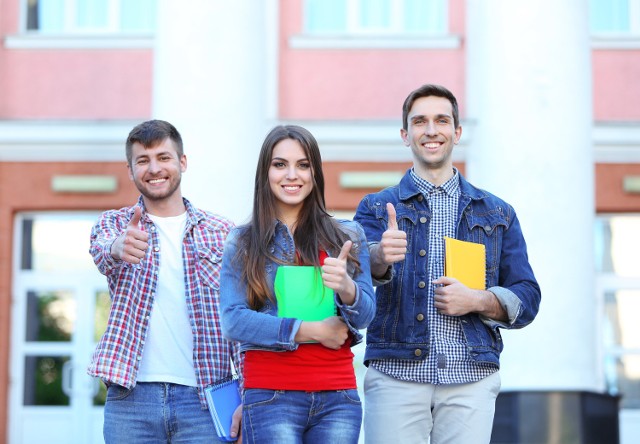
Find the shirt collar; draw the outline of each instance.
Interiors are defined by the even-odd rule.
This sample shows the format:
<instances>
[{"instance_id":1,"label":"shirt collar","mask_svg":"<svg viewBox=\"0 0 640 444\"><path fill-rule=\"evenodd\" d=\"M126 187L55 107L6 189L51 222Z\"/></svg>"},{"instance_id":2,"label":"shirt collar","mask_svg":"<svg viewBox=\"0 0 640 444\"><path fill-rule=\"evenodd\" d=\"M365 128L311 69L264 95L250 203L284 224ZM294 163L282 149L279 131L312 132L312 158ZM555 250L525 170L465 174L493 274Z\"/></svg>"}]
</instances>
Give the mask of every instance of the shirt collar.
<instances>
[{"instance_id":1,"label":"shirt collar","mask_svg":"<svg viewBox=\"0 0 640 444\"><path fill-rule=\"evenodd\" d=\"M412 179L417 187L423 195L427 196L437 190L440 189L445 192L448 196L454 196L458 194L460 189L459 182L459 173L457 168L453 167L454 173L452 177L443 184L439 186L437 186L422 178L416 174L413 168L411 168L410 173Z\"/></svg>"}]
</instances>

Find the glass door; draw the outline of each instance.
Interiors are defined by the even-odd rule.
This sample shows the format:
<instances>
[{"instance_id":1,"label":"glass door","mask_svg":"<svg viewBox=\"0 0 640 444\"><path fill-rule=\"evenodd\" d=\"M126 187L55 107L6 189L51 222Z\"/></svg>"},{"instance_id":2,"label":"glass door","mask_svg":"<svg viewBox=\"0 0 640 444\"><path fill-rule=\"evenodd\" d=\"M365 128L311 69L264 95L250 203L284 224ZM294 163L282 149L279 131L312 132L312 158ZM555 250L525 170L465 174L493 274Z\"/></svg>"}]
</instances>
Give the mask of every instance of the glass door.
<instances>
[{"instance_id":1,"label":"glass door","mask_svg":"<svg viewBox=\"0 0 640 444\"><path fill-rule=\"evenodd\" d=\"M102 443L102 409L105 393L100 382L85 373L97 340L104 330L110 303L105 279L95 268L88 252L90 229L99 214L68 212L64 213L27 213L18 215L15 220L12 327L12 340L9 405L9 441L14 444L49 443Z\"/></svg>"},{"instance_id":2,"label":"glass door","mask_svg":"<svg viewBox=\"0 0 640 444\"><path fill-rule=\"evenodd\" d=\"M596 288L596 295L599 306L598 321L601 336L602 358L601 362L603 379L607 392L620 396L620 444L637 443L640 436L640 324L637 319L640 308L640 270L638 256L640 249L640 214L612 214L598 216L596 220L596 269L597 273Z\"/></svg>"}]
</instances>

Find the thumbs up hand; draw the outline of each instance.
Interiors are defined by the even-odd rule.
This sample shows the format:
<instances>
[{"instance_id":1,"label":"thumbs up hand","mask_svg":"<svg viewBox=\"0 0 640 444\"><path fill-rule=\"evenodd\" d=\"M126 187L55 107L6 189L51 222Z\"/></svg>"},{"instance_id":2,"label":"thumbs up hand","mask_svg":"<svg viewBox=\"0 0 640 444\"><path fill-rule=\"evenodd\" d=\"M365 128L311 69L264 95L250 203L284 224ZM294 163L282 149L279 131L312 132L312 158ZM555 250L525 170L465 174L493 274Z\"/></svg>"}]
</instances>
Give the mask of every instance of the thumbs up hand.
<instances>
[{"instance_id":1,"label":"thumbs up hand","mask_svg":"<svg viewBox=\"0 0 640 444\"><path fill-rule=\"evenodd\" d=\"M141 260L145 256L148 245L148 241L149 235L138 227L141 217L141 208L137 205L134 209L134 213L125 230L114 242L111 247L111 254L114 259L124 261L133 264L139 264Z\"/></svg>"},{"instance_id":2,"label":"thumbs up hand","mask_svg":"<svg viewBox=\"0 0 640 444\"><path fill-rule=\"evenodd\" d=\"M387 229L383 234L377 250L378 262L388 265L404 260L407 248L406 233L398 228L395 208L392 203L387 203L388 222Z\"/></svg>"},{"instance_id":3,"label":"thumbs up hand","mask_svg":"<svg viewBox=\"0 0 640 444\"><path fill-rule=\"evenodd\" d=\"M353 244L352 240L347 240L344 244L338 256L335 258L330 257L326 258L322 267L322 274L323 284L327 287L333 290L340 295L342 302L348 305L352 304L355 299L356 288L354 282L347 272L347 258Z\"/></svg>"}]
</instances>

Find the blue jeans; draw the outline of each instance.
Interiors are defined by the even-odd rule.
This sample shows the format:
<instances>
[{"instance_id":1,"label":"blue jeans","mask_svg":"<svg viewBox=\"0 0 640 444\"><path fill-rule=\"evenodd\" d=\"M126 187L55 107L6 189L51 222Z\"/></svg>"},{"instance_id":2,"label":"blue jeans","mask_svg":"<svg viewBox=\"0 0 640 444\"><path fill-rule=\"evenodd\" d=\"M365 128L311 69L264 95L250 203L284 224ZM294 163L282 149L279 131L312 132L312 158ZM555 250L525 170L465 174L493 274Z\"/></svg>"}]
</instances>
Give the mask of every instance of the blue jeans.
<instances>
[{"instance_id":1,"label":"blue jeans","mask_svg":"<svg viewBox=\"0 0 640 444\"><path fill-rule=\"evenodd\" d=\"M242 444L266 443L283 444L354 444L358 442L362 418L362 407L357 390L320 391L316 392L292 391L257 389L246 389L243 396Z\"/></svg>"},{"instance_id":2,"label":"blue jeans","mask_svg":"<svg viewBox=\"0 0 640 444\"><path fill-rule=\"evenodd\" d=\"M180 443L199 444L219 442L209 411L203 408L199 400L197 388L168 383L138 383L131 391L117 385L109 385L104 412L104 426L103 433L106 444L139 443L149 444L162 443L176 444Z\"/></svg>"}]
</instances>

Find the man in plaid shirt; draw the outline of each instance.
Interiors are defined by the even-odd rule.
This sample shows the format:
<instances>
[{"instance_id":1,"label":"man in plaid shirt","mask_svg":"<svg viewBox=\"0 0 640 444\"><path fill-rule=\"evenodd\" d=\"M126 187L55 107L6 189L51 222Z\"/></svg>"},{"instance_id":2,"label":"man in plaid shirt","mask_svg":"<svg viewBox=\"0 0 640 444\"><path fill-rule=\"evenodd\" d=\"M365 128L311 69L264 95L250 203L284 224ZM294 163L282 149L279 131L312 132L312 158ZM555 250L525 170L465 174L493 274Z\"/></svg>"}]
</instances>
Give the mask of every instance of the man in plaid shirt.
<instances>
[{"instance_id":1,"label":"man in plaid shirt","mask_svg":"<svg viewBox=\"0 0 640 444\"><path fill-rule=\"evenodd\" d=\"M104 212L92 229L90 252L100 272L107 276L111 300L111 309L107 328L93 355L88 373L102 379L108 387L104 421L105 443L142 442L171 442L212 443L217 438L213 422L207 408L203 390L232 374L231 358L241 375L242 365L237 347L223 338L219 323L219 279L224 241L233 225L230 221L193 207L181 194L181 176L187 167L181 136L173 125L160 119L140 123L131 131L125 144L129 176L141 194L136 205ZM231 429L239 433L240 406Z\"/></svg>"}]
</instances>

